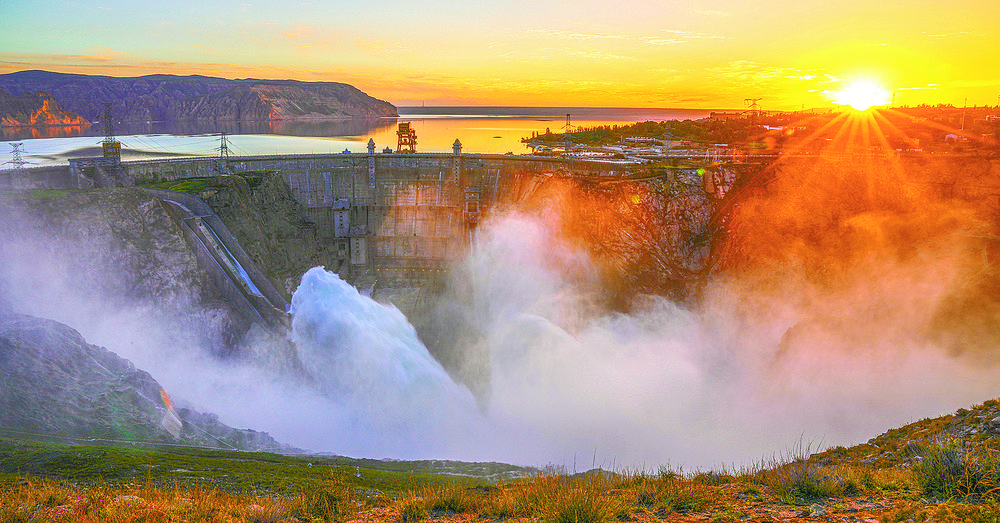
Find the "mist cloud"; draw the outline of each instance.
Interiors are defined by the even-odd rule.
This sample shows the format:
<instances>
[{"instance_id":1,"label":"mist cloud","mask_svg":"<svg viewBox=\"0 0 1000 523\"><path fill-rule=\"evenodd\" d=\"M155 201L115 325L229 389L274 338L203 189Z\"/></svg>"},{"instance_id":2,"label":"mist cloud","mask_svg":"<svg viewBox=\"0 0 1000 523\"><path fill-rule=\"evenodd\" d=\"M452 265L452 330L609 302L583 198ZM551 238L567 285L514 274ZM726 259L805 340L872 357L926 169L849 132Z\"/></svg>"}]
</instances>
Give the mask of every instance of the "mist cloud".
<instances>
[{"instance_id":1,"label":"mist cloud","mask_svg":"<svg viewBox=\"0 0 1000 523\"><path fill-rule=\"evenodd\" d=\"M672 301L613 273L620 259L642 264L643 255L614 256L591 245L613 236L627 254L653 252L657 267L675 265L677 254L625 245L624 237L656 243L661 235L586 234L587 213L565 208L572 198L498 212L479 226L467 257L454 268L448 287L431 311L440 327L451 331L450 377L430 355L404 316L394 307L373 302L320 267L307 272L293 300L293 325L286 337L254 330L241 347L242 357L219 358L219 334L226 326L225 311L206 301L183 273L171 273L160 295L136 285L139 268L161 263L153 257L139 264L115 232L37 223L37 216L5 213L0 248L0 290L10 309L62 321L152 373L180 404L218 413L225 424L267 431L281 441L312 450L359 456L491 460L530 464L654 466L665 463L695 468L746 462L783 451L802 439L828 445L858 443L902 423L947 412L996 396L995 340L980 335L972 319L987 320L993 312L982 237L994 233L981 209L909 184L891 169L881 173L826 165L779 178L765 193L747 195L733 212L722 267L690 300ZM127 219L154 226L149 210ZM615 223L610 214L599 221L605 228ZM653 193L639 192L643 206Z\"/></svg>"}]
</instances>

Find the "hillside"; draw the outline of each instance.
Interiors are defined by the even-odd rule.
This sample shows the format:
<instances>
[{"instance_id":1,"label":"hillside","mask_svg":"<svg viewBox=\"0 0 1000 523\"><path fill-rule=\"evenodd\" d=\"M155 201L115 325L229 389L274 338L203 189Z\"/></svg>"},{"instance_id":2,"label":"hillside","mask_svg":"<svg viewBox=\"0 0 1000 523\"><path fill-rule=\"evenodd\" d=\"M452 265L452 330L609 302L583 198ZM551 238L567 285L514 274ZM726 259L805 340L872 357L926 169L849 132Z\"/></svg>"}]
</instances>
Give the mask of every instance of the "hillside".
<instances>
[{"instance_id":1,"label":"hillside","mask_svg":"<svg viewBox=\"0 0 1000 523\"><path fill-rule=\"evenodd\" d=\"M182 408L176 411L183 425L178 438L173 437L159 424L165 412L160 385L150 374L136 367L129 361L104 348L88 344L78 332L58 322L19 314L0 315L0 380L4 385L0 393L0 427L6 435L52 437L117 442L182 443L190 445L213 446L246 450L290 450L263 432L233 429L219 422L216 416Z\"/></svg>"},{"instance_id":2,"label":"hillside","mask_svg":"<svg viewBox=\"0 0 1000 523\"><path fill-rule=\"evenodd\" d=\"M328 82L304 82L289 80L262 80L252 79L234 80L197 76L154 75L129 78L54 73L43 71L23 71L0 75L0 88L16 97L44 91L64 109L94 123L104 112L104 103L110 103L116 121L135 122L207 119L242 121L259 121L319 118L370 118L398 116L396 108L387 102L376 99L348 84Z\"/></svg>"}]
</instances>

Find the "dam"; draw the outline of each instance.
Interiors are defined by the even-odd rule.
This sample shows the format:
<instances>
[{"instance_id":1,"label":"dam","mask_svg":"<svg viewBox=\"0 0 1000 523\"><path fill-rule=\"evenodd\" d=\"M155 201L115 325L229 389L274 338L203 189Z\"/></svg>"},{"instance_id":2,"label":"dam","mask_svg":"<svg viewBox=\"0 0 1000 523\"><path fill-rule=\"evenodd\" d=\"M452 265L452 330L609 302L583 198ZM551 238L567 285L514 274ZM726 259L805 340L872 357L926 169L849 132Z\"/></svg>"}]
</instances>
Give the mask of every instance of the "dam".
<instances>
[{"instance_id":1,"label":"dam","mask_svg":"<svg viewBox=\"0 0 1000 523\"><path fill-rule=\"evenodd\" d=\"M135 184L201 177L214 177L224 173L276 174L283 178L296 201L305 207L306 219L315 224L316 233L322 241L335 244L335 257L324 261L327 268L360 285L370 285L378 281L398 284L425 279L429 272L441 271L455 256L463 252L471 233L489 208L507 201L517 201L529 193L542 178L582 173L598 176L612 176L624 169L620 166L590 162L567 162L556 159L464 154L329 154L311 155L235 157L223 162L216 158L136 161L122 164ZM88 180L87 172L73 172L73 178Z\"/></svg>"},{"instance_id":2,"label":"dam","mask_svg":"<svg viewBox=\"0 0 1000 523\"><path fill-rule=\"evenodd\" d=\"M366 153L289 154L218 157L183 157L109 162L106 158L77 158L64 165L0 171L0 193L31 190L82 190L116 186L137 187L189 180L204 180L197 189L183 193L145 190L168 208L188 244L220 293L240 310L246 324L279 325L302 271L320 264L366 293L388 292L402 310L420 310L427 282L441 282L448 268L466 254L475 231L492 210L546 194L538 190L555 180L572 179L574 184L609 187L596 209L579 199L578 218L588 226L589 241L618 245L620 260L644 260L658 269L640 281L623 280L621 285L630 288L654 282L665 285L675 281L683 293L684 281L711 268L715 237L725 234L727 216L741 199L778 179L797 180L813 161L809 158L788 159L777 168L764 157L755 163L680 156L673 166L651 168L641 165L560 157L463 153L458 142L451 153L375 153L373 145ZM995 209L1000 187L1000 161L980 158L903 157L897 159L909 173L904 184L948 198L970 201ZM254 181L263 179L295 207L294 213L309 239L268 244L264 252L252 243L273 233L266 225L250 240L231 221L264 224L276 215L267 214L272 201L246 198ZM223 196L236 200L227 216L208 203ZM601 206L613 201L630 202L609 211ZM299 258L265 267L275 258ZM636 195L636 183L649 198ZM620 238L613 235L621 229L628 232ZM630 208L641 202L641 213Z\"/></svg>"},{"instance_id":3,"label":"dam","mask_svg":"<svg viewBox=\"0 0 1000 523\"><path fill-rule=\"evenodd\" d=\"M69 159L69 165L0 171L0 190L81 189L117 186L139 186L194 178L280 176L295 200L304 207L305 220L312 224L318 241L334 248L325 251L326 258L316 261L362 289L376 286L415 287L443 272L449 263L465 253L472 233L491 207L522 200L546 180L569 176L615 180L628 172L628 164L539 156L523 156L462 153L460 143L456 143L452 153L375 153L372 143L367 154L357 153L174 158L109 162L106 158ZM203 209L196 216L207 221L206 205L185 201L186 207ZM218 190L208 187L189 197L208 199ZM203 233L198 233L199 243L214 243ZM242 248L223 246L220 252ZM183 215L179 201L172 205ZM156 191L162 200L167 191ZM283 306L275 300L271 301L276 308ZM189 223L194 215L182 218ZM225 263L225 256L214 256Z\"/></svg>"}]
</instances>

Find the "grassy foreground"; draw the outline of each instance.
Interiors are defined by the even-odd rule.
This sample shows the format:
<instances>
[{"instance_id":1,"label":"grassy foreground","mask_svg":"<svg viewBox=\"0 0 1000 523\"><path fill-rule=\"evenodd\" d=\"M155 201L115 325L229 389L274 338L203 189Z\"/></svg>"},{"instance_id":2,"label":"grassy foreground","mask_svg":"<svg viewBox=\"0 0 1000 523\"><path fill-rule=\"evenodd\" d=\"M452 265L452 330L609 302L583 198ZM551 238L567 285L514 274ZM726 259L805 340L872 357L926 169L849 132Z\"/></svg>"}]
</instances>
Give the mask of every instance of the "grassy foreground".
<instances>
[{"instance_id":1,"label":"grassy foreground","mask_svg":"<svg viewBox=\"0 0 1000 523\"><path fill-rule=\"evenodd\" d=\"M819 521L858 522L947 521L1000 522L1000 450L988 427L1000 424L1000 406L993 400L975 408L899 428L852 448L836 447L810 456L808 448L793 449L787 457L768 460L740 470L688 473L662 468L655 472L593 472L565 477L496 463L360 460L340 457L290 456L181 448L147 449L69 445L0 439L0 522L169 522L192 521L245 522L296 522L367 521L412 523L428 520L450 522L514 520L547 523L590 523L614 521Z\"/></svg>"}]
</instances>

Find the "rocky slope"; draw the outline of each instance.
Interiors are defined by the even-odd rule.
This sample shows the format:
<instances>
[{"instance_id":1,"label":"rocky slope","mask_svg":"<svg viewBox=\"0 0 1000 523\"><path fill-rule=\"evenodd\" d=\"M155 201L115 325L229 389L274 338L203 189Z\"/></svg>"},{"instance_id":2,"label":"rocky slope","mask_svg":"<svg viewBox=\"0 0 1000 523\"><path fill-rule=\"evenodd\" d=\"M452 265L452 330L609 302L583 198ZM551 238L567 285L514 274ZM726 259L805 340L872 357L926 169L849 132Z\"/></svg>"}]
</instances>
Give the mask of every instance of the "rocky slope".
<instances>
[{"instance_id":1,"label":"rocky slope","mask_svg":"<svg viewBox=\"0 0 1000 523\"><path fill-rule=\"evenodd\" d=\"M161 386L149 374L104 348L88 344L78 332L58 322L25 315L0 314L0 427L16 436L43 434L75 438L94 438L113 441L177 442L160 424L166 410L160 394ZM214 416L180 408L177 412L183 422L179 441L187 444L253 450L281 450L282 446L265 433L234 429L219 422Z\"/></svg>"},{"instance_id":2,"label":"rocky slope","mask_svg":"<svg viewBox=\"0 0 1000 523\"><path fill-rule=\"evenodd\" d=\"M132 78L122 78L55 73L42 71L21 71L0 76L0 87L15 96L42 91L49 93L67 110L92 121L97 120L104 111L104 102L112 102L111 110L117 121L171 121L191 119L211 119L241 121L261 121L312 118L369 118L398 116L396 108L388 103L374 98L347 84L328 82L302 82L290 80L234 80L197 76L154 75Z\"/></svg>"},{"instance_id":3,"label":"rocky slope","mask_svg":"<svg viewBox=\"0 0 1000 523\"><path fill-rule=\"evenodd\" d=\"M182 331L199 340L198 344L224 354L237 343L246 327L237 312L222 299L184 240L181 230L161 202L138 189L122 189L13 196L0 199L0 292L15 312L55 319L81 330L104 323L112 326L115 316L141 310L157 310L156 321L170 331ZM171 334L177 343L179 334Z\"/></svg>"},{"instance_id":4,"label":"rocky slope","mask_svg":"<svg viewBox=\"0 0 1000 523\"><path fill-rule=\"evenodd\" d=\"M62 109L52 96L44 92L25 92L18 96L13 95L0 88L0 126L34 126L57 125L89 125L88 121L76 114L68 112Z\"/></svg>"}]
</instances>

